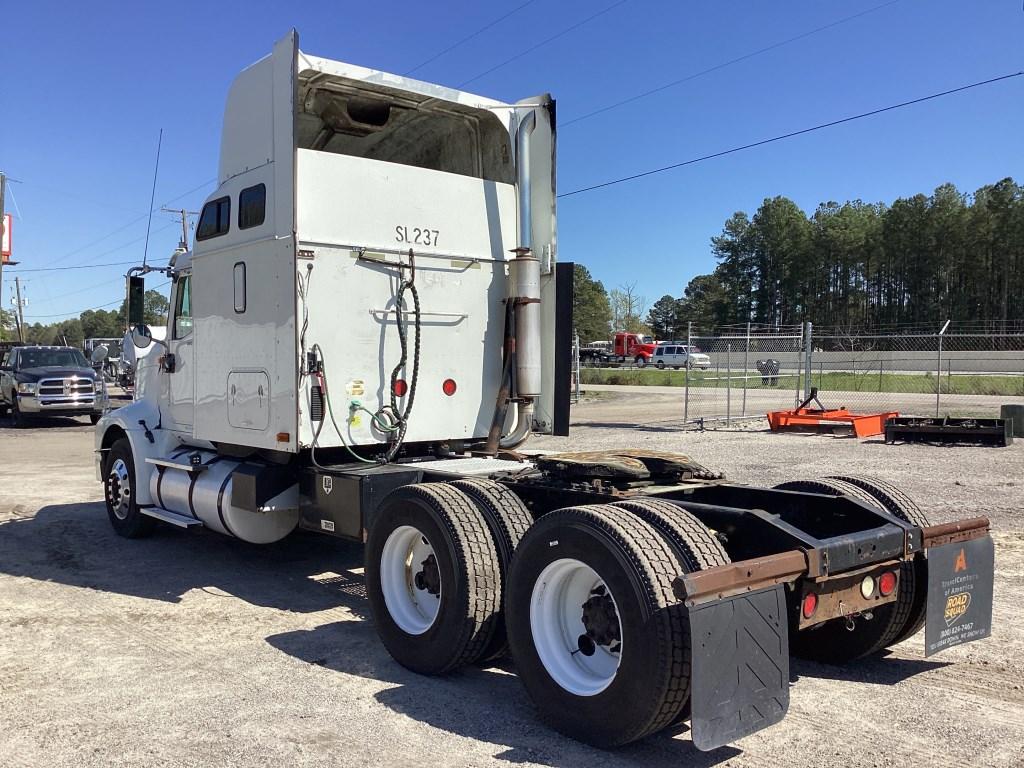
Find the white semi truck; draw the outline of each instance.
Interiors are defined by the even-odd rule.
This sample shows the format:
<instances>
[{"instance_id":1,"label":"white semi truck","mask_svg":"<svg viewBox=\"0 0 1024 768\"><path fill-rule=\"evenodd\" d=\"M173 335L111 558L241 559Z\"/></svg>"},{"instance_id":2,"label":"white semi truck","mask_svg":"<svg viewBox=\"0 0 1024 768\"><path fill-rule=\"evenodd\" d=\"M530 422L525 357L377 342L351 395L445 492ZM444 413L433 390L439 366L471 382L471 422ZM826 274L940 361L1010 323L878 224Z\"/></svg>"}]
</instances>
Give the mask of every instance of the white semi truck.
<instances>
[{"instance_id":1,"label":"white semi truck","mask_svg":"<svg viewBox=\"0 0 1024 768\"><path fill-rule=\"evenodd\" d=\"M145 268L129 275L129 309L138 346L157 345L139 366L137 400L101 419L96 430L97 467L110 520L119 535L141 538L162 522L269 545L300 528L365 543L366 587L380 638L398 663L425 675L439 674L510 651L520 678L546 722L574 737L605 747L625 744L689 718L696 746L709 750L780 720L787 709L790 653L843 663L877 652L927 627L928 652L987 635L991 618L992 544L984 518L930 527L913 503L887 485L850 476L759 488L729 482L684 456L635 450L528 456L512 451L532 432L567 434L572 267L558 261L555 218L555 106L548 95L509 103L305 54L294 31L232 82L224 118L217 188L202 207L193 250L178 252L167 272L173 281L166 341L156 341L140 321Z\"/></svg>"}]
</instances>

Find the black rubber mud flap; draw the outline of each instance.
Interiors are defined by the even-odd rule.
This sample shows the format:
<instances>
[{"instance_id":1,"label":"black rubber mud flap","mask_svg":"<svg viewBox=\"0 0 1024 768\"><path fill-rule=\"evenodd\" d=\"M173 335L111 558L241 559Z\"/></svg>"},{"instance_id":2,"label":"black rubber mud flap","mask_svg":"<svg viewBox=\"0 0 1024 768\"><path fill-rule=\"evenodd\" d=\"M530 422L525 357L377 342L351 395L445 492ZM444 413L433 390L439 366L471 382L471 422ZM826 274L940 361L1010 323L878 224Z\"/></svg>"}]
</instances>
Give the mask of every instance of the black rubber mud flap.
<instances>
[{"instance_id":1,"label":"black rubber mud flap","mask_svg":"<svg viewBox=\"0 0 1024 768\"><path fill-rule=\"evenodd\" d=\"M789 647L785 597L782 584L772 587L689 608L692 652L691 715L692 739L697 748L704 751L715 749L780 721L789 707Z\"/></svg>"},{"instance_id":2,"label":"black rubber mud flap","mask_svg":"<svg viewBox=\"0 0 1024 768\"><path fill-rule=\"evenodd\" d=\"M991 537L986 535L980 538L943 545L928 549L928 587L925 650L925 657L950 647L989 636L991 631L994 571L994 546Z\"/></svg>"}]
</instances>

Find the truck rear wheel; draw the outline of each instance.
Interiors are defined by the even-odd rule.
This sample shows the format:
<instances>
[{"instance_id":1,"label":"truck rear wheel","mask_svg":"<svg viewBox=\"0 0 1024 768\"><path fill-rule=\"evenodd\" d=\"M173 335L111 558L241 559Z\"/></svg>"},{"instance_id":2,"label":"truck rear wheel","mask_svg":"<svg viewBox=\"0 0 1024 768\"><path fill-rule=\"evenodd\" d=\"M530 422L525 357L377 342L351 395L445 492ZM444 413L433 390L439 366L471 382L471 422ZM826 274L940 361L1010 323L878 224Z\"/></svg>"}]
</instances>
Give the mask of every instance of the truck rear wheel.
<instances>
[{"instance_id":1,"label":"truck rear wheel","mask_svg":"<svg viewBox=\"0 0 1024 768\"><path fill-rule=\"evenodd\" d=\"M142 514L138 507L135 491L136 477L132 451L129 439L122 437L113 443L106 456L103 473L104 481L104 496L109 519L116 533L126 538L142 538L150 535L155 528L157 521L153 518Z\"/></svg>"},{"instance_id":2,"label":"truck rear wheel","mask_svg":"<svg viewBox=\"0 0 1024 768\"><path fill-rule=\"evenodd\" d=\"M466 479L449 483L470 497L483 517L490 532L496 548L502 585L507 588L509 570L514 551L533 522L533 517L523 502L512 490L492 480L478 479ZM507 653L508 646L503 613L500 607L504 602L502 594L499 599L499 608L494 635L479 659L484 661L497 658Z\"/></svg>"},{"instance_id":3,"label":"truck rear wheel","mask_svg":"<svg viewBox=\"0 0 1024 768\"><path fill-rule=\"evenodd\" d=\"M870 621L863 616L854 619L853 630L848 629L845 619L834 619L812 628L791 633L791 651L795 656L825 663L842 664L873 654L895 643L907 624L910 608L916 591L913 565L905 564L901 566L897 601L874 608ZM844 495L878 508L885 508L874 496L861 487L834 477L792 481L775 486L779 489L831 495ZM798 609L797 603L798 597L794 597L790 610L795 623Z\"/></svg>"},{"instance_id":4,"label":"truck rear wheel","mask_svg":"<svg viewBox=\"0 0 1024 768\"><path fill-rule=\"evenodd\" d=\"M923 553L918 553L912 563L904 563L900 573L899 612L906 614L904 625L887 644L894 645L916 634L924 625L926 616L928 572L927 559ZM832 476L836 479L853 485L865 491L893 516L922 528L930 525L929 519L913 500L893 485L873 477L857 476Z\"/></svg>"},{"instance_id":5,"label":"truck rear wheel","mask_svg":"<svg viewBox=\"0 0 1024 768\"><path fill-rule=\"evenodd\" d=\"M501 575L495 544L482 517L472 500L461 491L441 482L404 486L389 494L375 514L368 535L365 554L367 592L379 636L393 659L414 672L430 675L441 674L477 660L489 645L500 615Z\"/></svg>"},{"instance_id":6,"label":"truck rear wheel","mask_svg":"<svg viewBox=\"0 0 1024 768\"><path fill-rule=\"evenodd\" d=\"M676 558L680 573L688 573L730 563L731 559L714 533L698 519L685 509L662 499L643 498L612 504L634 514L655 528L668 543ZM674 721L679 722L689 719L689 680ZM689 647L690 630L688 621L684 621L687 648ZM688 654L686 661L687 677L692 673L691 661Z\"/></svg>"},{"instance_id":7,"label":"truck rear wheel","mask_svg":"<svg viewBox=\"0 0 1024 768\"><path fill-rule=\"evenodd\" d=\"M559 509L540 518L523 538L513 560L506 599L506 614L509 640L518 675L545 721L564 734L599 747L612 747L638 740L670 723L679 712L689 681L684 611L672 593L672 580L678 568L669 545L652 526L625 510L607 504Z\"/></svg>"}]
</instances>

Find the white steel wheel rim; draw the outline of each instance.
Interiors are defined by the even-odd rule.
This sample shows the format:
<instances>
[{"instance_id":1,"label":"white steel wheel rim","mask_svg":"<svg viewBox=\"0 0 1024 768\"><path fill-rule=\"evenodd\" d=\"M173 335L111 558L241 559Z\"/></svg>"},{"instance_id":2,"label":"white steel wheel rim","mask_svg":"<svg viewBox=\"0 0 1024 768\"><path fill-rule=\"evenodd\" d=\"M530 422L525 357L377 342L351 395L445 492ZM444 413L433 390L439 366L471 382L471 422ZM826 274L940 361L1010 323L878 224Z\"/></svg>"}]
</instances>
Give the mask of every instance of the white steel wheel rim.
<instances>
[{"instance_id":1,"label":"white steel wheel rim","mask_svg":"<svg viewBox=\"0 0 1024 768\"><path fill-rule=\"evenodd\" d=\"M131 483L126 463L120 458L115 460L108 474L107 483L107 497L114 515L121 520L125 520L128 516L130 510L131 496Z\"/></svg>"},{"instance_id":2,"label":"white steel wheel rim","mask_svg":"<svg viewBox=\"0 0 1024 768\"><path fill-rule=\"evenodd\" d=\"M422 574L431 567L424 564L432 559L436 570L436 557L433 547L423 533L413 526L400 526L389 535L382 550L380 565L380 582L385 603L392 619L401 630L412 635L423 634L432 626L439 612L441 597L441 586L438 578L436 595L423 583ZM418 584L418 573L422 577Z\"/></svg>"},{"instance_id":3,"label":"white steel wheel rim","mask_svg":"<svg viewBox=\"0 0 1024 768\"><path fill-rule=\"evenodd\" d=\"M601 586L611 598L618 623L618 635L622 639L622 623L614 597L604 581L590 566L576 559L564 558L550 563L538 576L532 591L530 606L530 623L535 649L547 672L557 684L570 693L581 696L592 696L600 693L610 685L616 676L622 655L622 640L618 642L617 652L610 650L616 644L596 645L593 654L589 656L580 651L579 640L587 631L582 619L583 605Z\"/></svg>"}]
</instances>

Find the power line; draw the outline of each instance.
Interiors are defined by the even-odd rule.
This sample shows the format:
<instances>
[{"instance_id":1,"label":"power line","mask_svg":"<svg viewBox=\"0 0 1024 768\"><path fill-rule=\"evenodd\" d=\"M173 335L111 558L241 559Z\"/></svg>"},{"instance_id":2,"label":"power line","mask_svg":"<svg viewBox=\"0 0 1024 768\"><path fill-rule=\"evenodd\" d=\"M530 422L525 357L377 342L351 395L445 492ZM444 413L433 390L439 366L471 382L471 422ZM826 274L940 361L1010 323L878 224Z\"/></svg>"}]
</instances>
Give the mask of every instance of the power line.
<instances>
[{"instance_id":1,"label":"power line","mask_svg":"<svg viewBox=\"0 0 1024 768\"><path fill-rule=\"evenodd\" d=\"M26 272L44 272L74 270L100 268L105 267L116 266L133 265L138 264L138 259L121 262L112 262L96 264L73 265L58 267L36 268L23 269L19 268L12 268L21 273Z\"/></svg>"},{"instance_id":2,"label":"power line","mask_svg":"<svg viewBox=\"0 0 1024 768\"><path fill-rule=\"evenodd\" d=\"M139 264L138 259L132 261L102 264L94 264L70 265L61 267L27 268L14 267L9 269L18 272L40 272L57 271L94 268L106 266L117 266L127 264ZM142 241L145 238L141 236L130 241L128 241L116 247L93 256L93 258L100 258L124 249L131 245ZM158 228L152 234L157 234L170 228L178 225L175 223L170 223Z\"/></svg>"},{"instance_id":3,"label":"power line","mask_svg":"<svg viewBox=\"0 0 1024 768\"><path fill-rule=\"evenodd\" d=\"M104 304L70 312L38 315L24 315L28 318L42 318L65 317L73 320L73 316L78 316L87 311L93 311L123 303L126 299L120 298L111 302ZM156 286L149 290L158 290L170 284L170 280Z\"/></svg>"},{"instance_id":4,"label":"power line","mask_svg":"<svg viewBox=\"0 0 1024 768\"><path fill-rule=\"evenodd\" d=\"M436 54L425 60L411 69L407 70L403 76L408 76L474 38L530 5L537 0L528 0L500 17L482 27Z\"/></svg>"},{"instance_id":5,"label":"power line","mask_svg":"<svg viewBox=\"0 0 1024 768\"><path fill-rule=\"evenodd\" d=\"M889 1L808 31L801 34L772 44L681 78L602 107L567 121L562 122L559 127L563 128L603 113L693 80L782 47L896 4L903 0L889 0Z\"/></svg>"},{"instance_id":6,"label":"power line","mask_svg":"<svg viewBox=\"0 0 1024 768\"><path fill-rule=\"evenodd\" d=\"M141 215L103 236L81 247L67 253L51 261L50 264L55 264L81 252L99 243L128 228L134 224L148 217L150 212ZM163 202L157 207L161 207L197 191L216 181L216 178L206 180L201 184L169 200Z\"/></svg>"},{"instance_id":7,"label":"power line","mask_svg":"<svg viewBox=\"0 0 1024 768\"><path fill-rule=\"evenodd\" d=\"M680 162L559 194L557 198L563 198L630 181L716 158L827 128L913 105L1024 75L1024 71L1018 71L918 98L791 132Z\"/></svg>"},{"instance_id":8,"label":"power line","mask_svg":"<svg viewBox=\"0 0 1024 768\"><path fill-rule=\"evenodd\" d=\"M459 84L457 88L461 89L467 85L525 56L543 46L570 33L594 19L624 4L628 0L620 0L593 14L548 38L518 53L510 58Z\"/></svg>"}]
</instances>

